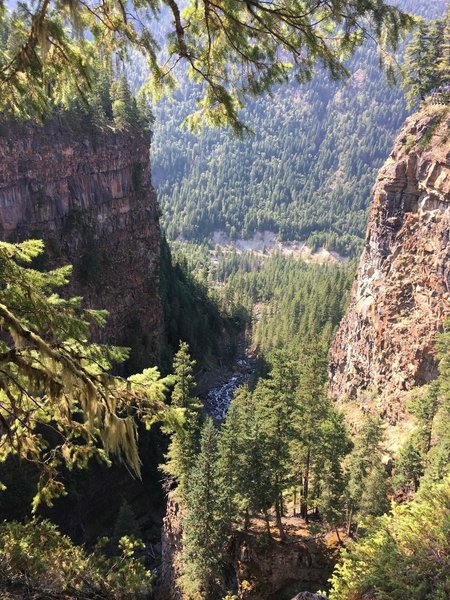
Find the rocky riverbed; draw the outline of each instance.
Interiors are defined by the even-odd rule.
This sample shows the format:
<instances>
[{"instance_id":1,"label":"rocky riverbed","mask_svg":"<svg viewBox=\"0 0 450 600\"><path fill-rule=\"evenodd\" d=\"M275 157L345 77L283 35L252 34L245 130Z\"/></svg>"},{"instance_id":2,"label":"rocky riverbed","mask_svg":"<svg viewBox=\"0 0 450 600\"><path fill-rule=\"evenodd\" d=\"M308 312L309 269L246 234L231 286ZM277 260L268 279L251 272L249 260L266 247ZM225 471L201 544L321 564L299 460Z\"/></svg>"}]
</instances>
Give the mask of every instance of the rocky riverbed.
<instances>
[{"instance_id":1,"label":"rocky riverbed","mask_svg":"<svg viewBox=\"0 0 450 600\"><path fill-rule=\"evenodd\" d=\"M244 349L239 355L232 369L226 372L219 373L212 387L211 387L201 394L204 404L206 412L216 421L223 421L226 416L229 406L238 387L246 383L250 383L254 376L256 371L256 360L254 356L248 355Z\"/></svg>"}]
</instances>

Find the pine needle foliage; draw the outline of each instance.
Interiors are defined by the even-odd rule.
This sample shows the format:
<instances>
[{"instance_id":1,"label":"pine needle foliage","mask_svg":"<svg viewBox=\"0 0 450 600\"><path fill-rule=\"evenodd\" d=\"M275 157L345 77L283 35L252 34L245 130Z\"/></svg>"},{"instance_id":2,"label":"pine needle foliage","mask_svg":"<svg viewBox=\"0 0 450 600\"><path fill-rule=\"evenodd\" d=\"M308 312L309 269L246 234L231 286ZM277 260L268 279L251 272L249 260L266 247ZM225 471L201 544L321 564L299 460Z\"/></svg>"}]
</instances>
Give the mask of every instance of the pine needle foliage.
<instances>
[{"instance_id":1,"label":"pine needle foliage","mask_svg":"<svg viewBox=\"0 0 450 600\"><path fill-rule=\"evenodd\" d=\"M446 600L450 595L450 478L432 487L427 496L393 508L392 514L382 516L368 524L367 534L357 542L351 545L344 553L342 562L338 565L331 580L332 590L329 596L331 600L362 600L368 598L379 600L403 600L407 598L418 600Z\"/></svg>"},{"instance_id":2,"label":"pine needle foliage","mask_svg":"<svg viewBox=\"0 0 450 600\"><path fill-rule=\"evenodd\" d=\"M189 487L190 475L200 448L201 412L203 405L194 393L196 384L193 372L196 362L190 358L188 343L181 342L179 349L174 358L173 367L174 373L173 377L174 385L171 397L173 407L183 415L183 421L182 426L175 430L171 429L172 435L165 463L161 466L161 470L172 478L177 484L177 494L180 499L184 498Z\"/></svg>"},{"instance_id":3,"label":"pine needle foliage","mask_svg":"<svg viewBox=\"0 0 450 600\"><path fill-rule=\"evenodd\" d=\"M48 521L32 520L26 523L8 522L0 523L0 585L3 591L11 587L16 598L23 590L23 597L69 599L94 598L98 599L121 600L128 598L147 598L151 587L151 574L146 570L143 559L139 556L143 545L124 536L119 541L120 556L112 558L106 556L100 543L89 553L61 533L54 524Z\"/></svg>"},{"instance_id":4,"label":"pine needle foliage","mask_svg":"<svg viewBox=\"0 0 450 600\"><path fill-rule=\"evenodd\" d=\"M109 455L115 455L126 463L137 477L141 473L137 442L137 418L148 427L165 414L169 423L175 423L178 419L176 410L168 411L164 404L166 381L160 378L157 369L149 369L126 380L110 375L111 366L127 358L128 349L89 343L90 326L103 326L107 317L106 311L84 309L80 297L65 299L54 291L67 283L72 268L64 267L48 272L36 271L30 263L43 252L43 242L31 240L18 244L0 243L0 462L5 462L11 455L38 465L40 473L37 492L33 502L34 510L42 500L51 506L52 499L66 493L59 474L62 468L86 467L92 457L109 464Z\"/></svg>"},{"instance_id":5,"label":"pine needle foliage","mask_svg":"<svg viewBox=\"0 0 450 600\"><path fill-rule=\"evenodd\" d=\"M93 64L106 62L113 56L118 60L125 60L130 48L140 51L146 59L149 75L145 88L156 97L175 88L178 75L187 73L201 88L197 110L189 119L190 125L195 126L204 121L216 126L231 125L238 133L244 130L238 112L246 97L260 94L292 78L302 81L310 80L316 65L321 65L336 79L348 75L343 61L369 36L376 40L383 53L386 48L395 49L401 37L413 25L413 19L383 0L283 0L271 1L209 0L181 2L174 0L133 0L127 3L111 0L94 3L81 0L42 0L21 2L11 14L3 8L0 14L0 36L3 43L0 55L0 88L1 108L23 116L44 114L49 108L49 98L64 103L74 90L84 98L93 82Z\"/></svg>"},{"instance_id":6,"label":"pine needle foliage","mask_svg":"<svg viewBox=\"0 0 450 600\"><path fill-rule=\"evenodd\" d=\"M429 94L440 86L450 84L450 2L443 17L429 22L421 21L411 41L406 50L405 62L403 66L403 86L406 90L406 97L410 107L424 101Z\"/></svg>"}]
</instances>

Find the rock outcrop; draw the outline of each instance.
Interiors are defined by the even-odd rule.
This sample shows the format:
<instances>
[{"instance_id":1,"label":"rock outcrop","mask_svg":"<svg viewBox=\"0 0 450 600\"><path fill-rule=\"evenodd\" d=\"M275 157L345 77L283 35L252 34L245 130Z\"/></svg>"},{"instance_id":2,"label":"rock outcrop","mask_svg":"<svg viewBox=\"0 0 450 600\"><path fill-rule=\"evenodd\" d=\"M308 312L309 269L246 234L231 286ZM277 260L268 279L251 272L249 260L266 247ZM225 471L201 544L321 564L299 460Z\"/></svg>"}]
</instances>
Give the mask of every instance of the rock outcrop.
<instances>
[{"instance_id":1,"label":"rock outcrop","mask_svg":"<svg viewBox=\"0 0 450 600\"><path fill-rule=\"evenodd\" d=\"M44 126L5 124L0 131L0 239L15 241L29 237L42 238L46 244L45 268L69 263L74 265L74 273L67 294L83 296L86 306L94 308L105 308L110 312L106 328L93 334L98 341L133 346L133 367L138 368L157 360L162 322L162 313L159 290L160 232L156 196L150 182L149 151L149 134L133 132L72 131L56 122Z\"/></svg>"},{"instance_id":2,"label":"rock outcrop","mask_svg":"<svg viewBox=\"0 0 450 600\"><path fill-rule=\"evenodd\" d=\"M404 129L398 137L393 151L381 171L376 182L365 244L351 296L350 304L330 351L330 391L335 398L355 398L366 390L374 392L380 400L380 412L390 423L396 423L403 409L401 397L415 386L425 384L437 376L437 367L434 348L436 334L442 329L445 318L450 315L450 115L447 108L430 107L408 119Z\"/></svg>"},{"instance_id":3,"label":"rock outcrop","mask_svg":"<svg viewBox=\"0 0 450 600\"><path fill-rule=\"evenodd\" d=\"M223 577L224 587L241 600L277 600L290 598L299 589L322 589L331 575L333 566L336 560L336 545L334 540L315 537L306 533L297 531L295 526L287 527L288 540L283 542L275 539L270 539L257 528L247 532L235 530L231 537L224 560ZM169 493L166 515L163 521L161 562L155 595L156 600L182 600L184 596L176 582L182 571L181 559L182 543L182 518L183 508L177 501L174 494ZM303 592L300 598L319 600L323 597Z\"/></svg>"}]
</instances>

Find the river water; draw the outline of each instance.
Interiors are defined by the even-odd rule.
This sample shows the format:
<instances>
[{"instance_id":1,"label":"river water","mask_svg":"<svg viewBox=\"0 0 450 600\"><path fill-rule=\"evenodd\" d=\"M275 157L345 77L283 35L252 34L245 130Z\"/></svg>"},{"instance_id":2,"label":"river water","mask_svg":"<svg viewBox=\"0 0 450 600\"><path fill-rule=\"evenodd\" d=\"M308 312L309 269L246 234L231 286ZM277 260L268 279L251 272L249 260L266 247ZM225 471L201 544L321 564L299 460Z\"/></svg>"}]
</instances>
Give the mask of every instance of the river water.
<instances>
[{"instance_id":1,"label":"river water","mask_svg":"<svg viewBox=\"0 0 450 600\"><path fill-rule=\"evenodd\" d=\"M209 390L205 397L204 403L206 411L215 421L222 421L225 419L229 406L238 387L249 381L255 372L255 367L254 360L247 357L242 357L237 360L235 368L228 378L224 382Z\"/></svg>"}]
</instances>

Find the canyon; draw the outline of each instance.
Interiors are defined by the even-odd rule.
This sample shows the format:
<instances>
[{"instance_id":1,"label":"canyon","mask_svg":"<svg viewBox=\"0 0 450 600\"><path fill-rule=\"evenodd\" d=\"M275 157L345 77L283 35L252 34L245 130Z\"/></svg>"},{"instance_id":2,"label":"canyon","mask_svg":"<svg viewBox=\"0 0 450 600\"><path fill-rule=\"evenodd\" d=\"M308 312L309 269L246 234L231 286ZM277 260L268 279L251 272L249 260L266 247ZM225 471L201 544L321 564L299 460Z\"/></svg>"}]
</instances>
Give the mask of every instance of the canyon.
<instances>
[{"instance_id":1,"label":"canyon","mask_svg":"<svg viewBox=\"0 0 450 600\"><path fill-rule=\"evenodd\" d=\"M429 106L408 119L376 181L365 242L347 311L329 353L330 392L337 400L356 399L362 405L372 405L391 425L400 422L405 411L405 399L414 387L430 383L437 375L437 362L434 345L436 334L443 330L445 318L450 316L450 143L449 139L450 117L447 107Z\"/></svg>"},{"instance_id":2,"label":"canyon","mask_svg":"<svg viewBox=\"0 0 450 600\"><path fill-rule=\"evenodd\" d=\"M159 209L150 178L150 134L144 132L73 128L56 119L42 127L28 123L3 122L0 132L0 240L16 241L31 237L45 240L46 252L43 267L52 268L66 264L73 264L73 274L69 286L61 293L83 297L86 307L108 310L109 314L105 329L93 331L93 338L99 342L130 346L132 350L127 369L135 371L158 361L163 319L159 290L160 240Z\"/></svg>"}]
</instances>

